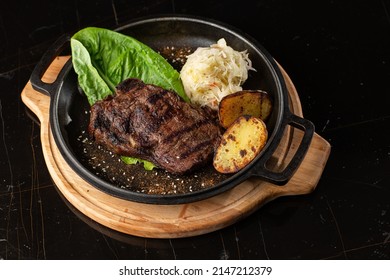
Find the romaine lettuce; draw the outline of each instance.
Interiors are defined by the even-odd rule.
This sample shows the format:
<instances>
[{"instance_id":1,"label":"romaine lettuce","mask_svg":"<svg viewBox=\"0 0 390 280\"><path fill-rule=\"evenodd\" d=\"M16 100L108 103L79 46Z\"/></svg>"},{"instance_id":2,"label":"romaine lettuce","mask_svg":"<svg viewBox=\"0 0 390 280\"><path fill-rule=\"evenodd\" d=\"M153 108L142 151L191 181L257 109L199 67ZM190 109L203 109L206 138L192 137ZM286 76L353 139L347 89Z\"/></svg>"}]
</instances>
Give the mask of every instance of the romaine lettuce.
<instances>
[{"instance_id":1,"label":"romaine lettuce","mask_svg":"<svg viewBox=\"0 0 390 280\"><path fill-rule=\"evenodd\" d=\"M141 79L144 83L156 85L168 90L173 90L186 101L189 100L184 91L179 72L174 69L162 56L144 44L133 38L114 31L102 28L92 27L87 27L74 34L71 39L72 59L73 66L78 76L80 86L86 95L91 106L97 101L115 92L115 86L127 78L136 78Z\"/></svg>"}]
</instances>

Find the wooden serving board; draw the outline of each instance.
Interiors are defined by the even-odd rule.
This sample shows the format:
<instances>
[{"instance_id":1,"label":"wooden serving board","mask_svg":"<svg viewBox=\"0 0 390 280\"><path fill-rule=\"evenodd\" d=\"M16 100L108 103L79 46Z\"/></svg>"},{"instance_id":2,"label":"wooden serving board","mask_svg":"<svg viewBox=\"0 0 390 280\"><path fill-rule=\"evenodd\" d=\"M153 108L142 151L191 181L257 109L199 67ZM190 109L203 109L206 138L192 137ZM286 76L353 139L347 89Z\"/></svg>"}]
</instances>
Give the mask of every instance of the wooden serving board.
<instances>
[{"instance_id":1,"label":"wooden serving board","mask_svg":"<svg viewBox=\"0 0 390 280\"><path fill-rule=\"evenodd\" d=\"M49 115L50 97L35 91L28 82L21 94L23 102L36 114L41 123L41 140L44 157L49 171L58 189L71 204L84 214L99 223L109 228L131 235L153 238L176 238L194 236L214 231L228 226L249 215L266 203L280 196L308 194L314 190L320 178L330 153L330 144L316 133L301 165L288 183L284 186L277 186L256 178L248 180L234 188L222 194L200 201L186 204L174 205L156 205L133 202L114 197L100 191L85 181L69 167L56 146L49 124ZM285 132L284 137L273 157L276 169L283 169L296 150L299 143L302 132L289 126ZM302 116L301 104L294 85L284 70L282 68L289 91L292 111L297 115ZM69 57L57 57L44 75L43 80L48 83L54 81L58 73Z\"/></svg>"}]
</instances>

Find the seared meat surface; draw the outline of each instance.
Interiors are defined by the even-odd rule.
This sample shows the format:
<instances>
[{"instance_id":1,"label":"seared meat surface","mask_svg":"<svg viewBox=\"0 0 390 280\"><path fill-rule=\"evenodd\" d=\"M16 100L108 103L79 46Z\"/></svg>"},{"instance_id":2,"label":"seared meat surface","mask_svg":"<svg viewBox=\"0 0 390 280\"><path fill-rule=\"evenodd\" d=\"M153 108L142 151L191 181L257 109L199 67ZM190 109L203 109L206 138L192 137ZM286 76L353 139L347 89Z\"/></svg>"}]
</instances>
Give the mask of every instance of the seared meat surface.
<instances>
[{"instance_id":1,"label":"seared meat surface","mask_svg":"<svg viewBox=\"0 0 390 280\"><path fill-rule=\"evenodd\" d=\"M146 84L137 79L128 79L116 86L116 94L94 104L91 108L91 114L88 130L92 138L97 142L105 146L110 150L117 154L145 159L172 173L181 174L187 173L203 166L211 160L214 153L214 149L220 138L220 129L217 123L206 109L196 108L185 102L174 92L165 90L157 86Z\"/></svg>"}]
</instances>

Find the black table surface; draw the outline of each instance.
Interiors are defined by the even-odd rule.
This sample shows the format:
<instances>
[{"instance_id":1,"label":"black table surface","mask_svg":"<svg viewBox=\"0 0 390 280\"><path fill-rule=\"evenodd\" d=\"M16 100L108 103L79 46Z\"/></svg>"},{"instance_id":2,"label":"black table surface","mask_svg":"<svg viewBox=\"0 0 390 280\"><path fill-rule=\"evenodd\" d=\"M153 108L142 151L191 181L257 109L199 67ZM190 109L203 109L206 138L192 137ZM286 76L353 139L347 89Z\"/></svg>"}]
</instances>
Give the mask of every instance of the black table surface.
<instances>
[{"instance_id":1,"label":"black table surface","mask_svg":"<svg viewBox=\"0 0 390 280\"><path fill-rule=\"evenodd\" d=\"M385 0L337 1L230 0L226 1L200 0L178 1L171 0L33 1L0 1L0 229L0 259L390 259L390 28L390 2ZM44 53L58 37L65 33L71 33L88 26L115 28L135 18L155 14L180 14L195 15L213 19L232 25L250 35L263 45L290 75L300 95L304 116L315 124L317 132L331 144L332 150L321 179L315 191L308 195L279 198L267 204L248 217L226 228L201 236L178 239L150 239L125 235L106 228L80 214L62 198L51 178L44 160L40 139L40 127L22 101L20 95L34 67Z\"/></svg>"}]
</instances>

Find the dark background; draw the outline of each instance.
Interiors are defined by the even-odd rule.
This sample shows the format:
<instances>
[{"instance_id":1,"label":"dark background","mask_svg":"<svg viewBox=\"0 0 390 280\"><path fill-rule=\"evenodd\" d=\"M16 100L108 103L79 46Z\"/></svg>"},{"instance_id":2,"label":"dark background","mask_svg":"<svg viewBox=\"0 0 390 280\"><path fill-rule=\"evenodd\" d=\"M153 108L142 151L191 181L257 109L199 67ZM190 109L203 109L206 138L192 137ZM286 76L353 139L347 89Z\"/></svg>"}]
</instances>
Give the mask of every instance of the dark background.
<instances>
[{"instance_id":1,"label":"dark background","mask_svg":"<svg viewBox=\"0 0 390 280\"><path fill-rule=\"evenodd\" d=\"M346 1L259 1L234 0L224 1L202 0L185 1L163 0L158 1L146 0L61 1L51 0L29 1L0 1L0 259L390 259L390 253L390 38L390 2L386 0ZM61 197L51 179L43 158L39 135L40 127L29 115L19 96L35 65L43 54L60 35L74 32L86 26L113 28L137 17L163 13L191 14L215 19L235 26L253 37L266 48L290 75L299 93L305 118L313 121L317 132L332 145L331 155L316 190L309 195L280 198L266 205L247 218L222 230L194 238L156 240L129 236L111 231L80 215Z\"/></svg>"}]
</instances>

